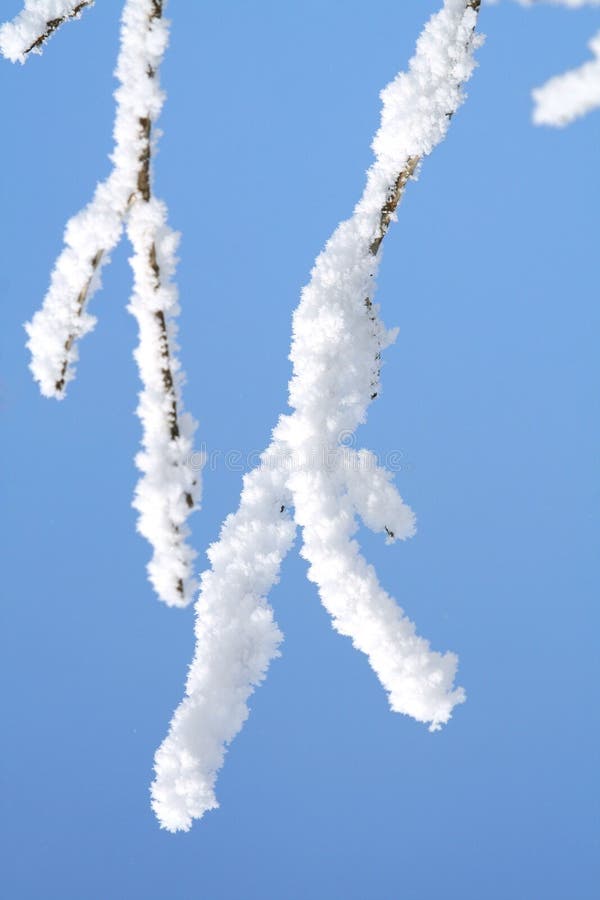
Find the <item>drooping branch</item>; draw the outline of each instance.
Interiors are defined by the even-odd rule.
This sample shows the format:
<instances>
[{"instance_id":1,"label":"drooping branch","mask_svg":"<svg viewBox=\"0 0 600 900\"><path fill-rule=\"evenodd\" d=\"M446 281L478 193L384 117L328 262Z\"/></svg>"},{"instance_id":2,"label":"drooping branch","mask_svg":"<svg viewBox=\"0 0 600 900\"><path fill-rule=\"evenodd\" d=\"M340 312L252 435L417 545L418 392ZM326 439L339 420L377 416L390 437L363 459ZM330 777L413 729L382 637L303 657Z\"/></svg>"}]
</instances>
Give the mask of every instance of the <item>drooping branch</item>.
<instances>
[{"instance_id":1,"label":"drooping branch","mask_svg":"<svg viewBox=\"0 0 600 900\"><path fill-rule=\"evenodd\" d=\"M568 70L551 78L543 84L531 91L534 103L533 124L560 127L567 126L577 119L600 108L600 32L588 42L594 58L573 69ZM516 0L523 6L542 6L548 4L575 9L600 6L600 0Z\"/></svg>"},{"instance_id":2,"label":"drooping branch","mask_svg":"<svg viewBox=\"0 0 600 900\"><path fill-rule=\"evenodd\" d=\"M56 261L42 306L26 326L31 357L30 367L43 395L60 399L64 398L68 384L74 378L79 340L94 328L97 319L87 312L89 302L101 284L101 269L109 260L110 254L119 241L127 208L127 180L124 173L115 169L109 178L97 186L93 200L68 222L65 231L65 247Z\"/></svg>"},{"instance_id":3,"label":"drooping branch","mask_svg":"<svg viewBox=\"0 0 600 900\"><path fill-rule=\"evenodd\" d=\"M562 127L600 107L600 33L598 33L588 42L594 58L578 67L554 77L541 86L533 90L534 107L533 120L535 124Z\"/></svg>"},{"instance_id":4,"label":"drooping branch","mask_svg":"<svg viewBox=\"0 0 600 900\"><path fill-rule=\"evenodd\" d=\"M178 238L167 225L166 207L152 195L153 126L165 100L159 84L159 67L168 42L168 24L163 17L164 0L125 0L117 74L119 81L114 131L113 168L108 178L97 186L92 202L68 222L65 235L65 246L56 263L43 305L26 327L32 356L31 368L43 394L61 399L74 375L79 340L94 327L95 320L87 310L91 298L100 285L100 273L126 227L133 249L134 292L129 308L139 323L139 344L135 354L143 384L138 410L142 426L142 450L135 459L142 474L135 491L134 506L139 512L138 529L154 547L148 570L150 579L160 597L169 605L184 606L192 600L195 589L193 570L194 553L187 543L186 519L200 499L200 476L189 467L195 423L182 409L181 389L184 379L176 353L177 290L172 282Z\"/></svg>"},{"instance_id":5,"label":"drooping branch","mask_svg":"<svg viewBox=\"0 0 600 900\"><path fill-rule=\"evenodd\" d=\"M25 0L24 9L15 19L4 24L0 29L0 51L6 58L23 63L30 53L41 53L44 46L53 34L66 22L79 18L86 8L93 6L95 0Z\"/></svg>"},{"instance_id":6,"label":"drooping branch","mask_svg":"<svg viewBox=\"0 0 600 900\"><path fill-rule=\"evenodd\" d=\"M159 332L160 355L162 360L161 372L165 394L168 398L170 406L168 417L170 438L175 441L180 435L177 405L177 399L171 365L171 356L165 312L159 308L154 314ZM141 142L137 180L138 195L142 202L149 203L152 195L151 182L152 134L152 121L150 116L144 116L139 119ZM149 253L149 262L154 278L156 291L160 289L161 275L157 257L156 245L152 242ZM162 17L163 11L162 0L152 0L152 10L148 26L152 27L152 22ZM147 70L148 79L156 79L156 70L150 65ZM193 508L194 502L191 494L186 493L185 498L189 509Z\"/></svg>"},{"instance_id":7,"label":"drooping branch","mask_svg":"<svg viewBox=\"0 0 600 900\"><path fill-rule=\"evenodd\" d=\"M154 55L147 49L136 62L136 75L143 96L154 98L137 117L137 165L134 196L125 222L134 253L130 261L134 272L134 292L129 308L138 321L139 344L135 354L143 385L138 411L143 427L142 443L144 448L135 461L143 474L136 488L134 504L139 513L138 528L153 546L154 554L148 568L151 581L162 599L170 605L185 606L191 601L196 588L193 572L195 554L187 544L186 517L196 506L200 493L200 482L187 463L192 451L193 420L182 412L180 395L183 379L176 353L174 318L178 311L176 288L170 281L175 268L175 253L178 237L168 228L166 206L154 197L152 189L152 164L154 108L160 108L159 64L161 54ZM138 41L150 48L157 40L166 46L167 33L162 0L139 0L135 26L146 35L138 34ZM139 18L142 7L146 10L146 23Z\"/></svg>"},{"instance_id":8,"label":"drooping branch","mask_svg":"<svg viewBox=\"0 0 600 900\"><path fill-rule=\"evenodd\" d=\"M227 747L248 716L248 698L264 677L270 660L277 655L280 636L267 599L293 535L290 511L303 533L303 555L309 563L308 578L315 583L336 628L364 652L388 694L391 707L437 729L450 718L454 706L464 700L464 691L453 686L457 663L454 653L435 653L391 597L380 586L374 571L361 556L354 538L358 516L391 541L409 537L414 527L413 515L368 451L347 455L343 441L363 422L378 379L376 355L394 338L380 323L372 300L366 317L364 297L371 297L380 256L377 252L409 176L413 161L425 157L444 138L453 112L463 101L462 85L473 71L475 7L465 0L445 0L442 11L431 19L420 38L408 73L402 74L384 90L381 128L374 141L375 161L367 176L367 187L351 218L339 226L318 258L294 316L291 359L294 369L289 395L291 414L281 416L260 466L245 477L238 511L226 519L218 541L209 550L210 569L202 575L196 622L196 647L183 698L172 719L168 735L156 754L152 805L163 828L183 831L216 804L215 783ZM372 485L364 467L373 469Z\"/></svg>"}]
</instances>

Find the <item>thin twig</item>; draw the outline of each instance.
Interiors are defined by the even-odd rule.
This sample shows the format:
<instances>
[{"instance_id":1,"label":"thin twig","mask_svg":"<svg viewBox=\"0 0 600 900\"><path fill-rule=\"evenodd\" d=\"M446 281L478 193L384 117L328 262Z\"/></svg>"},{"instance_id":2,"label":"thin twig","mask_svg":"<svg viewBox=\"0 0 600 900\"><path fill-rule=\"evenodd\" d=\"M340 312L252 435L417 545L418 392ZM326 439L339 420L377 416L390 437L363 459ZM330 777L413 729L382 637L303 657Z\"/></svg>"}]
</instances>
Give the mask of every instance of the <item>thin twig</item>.
<instances>
[{"instance_id":1,"label":"thin twig","mask_svg":"<svg viewBox=\"0 0 600 900\"><path fill-rule=\"evenodd\" d=\"M406 165L397 177L389 192L386 200L381 210L378 233L371 243L369 249L372 256L376 255L387 232L394 214L403 195L406 185L415 172L421 158L417 156L412 156L407 159ZM471 9L478 15L482 0L466 0L465 9ZM366 301L370 311L371 300ZM452 113L448 113L448 118L452 118Z\"/></svg>"},{"instance_id":2,"label":"thin twig","mask_svg":"<svg viewBox=\"0 0 600 900\"><path fill-rule=\"evenodd\" d=\"M170 363L170 352L166 319L163 311L159 310L154 313L159 329L159 341L161 348L161 355L164 361L162 370L163 384L166 394L170 397L171 407L169 416L170 422L170 438L175 441L180 435L178 420L177 400L175 393L173 376ZM142 202L148 203L151 198L151 145L152 127L151 118L147 116L139 119L142 141L142 147L139 157L140 167L138 172L137 185L139 197ZM149 256L149 263L155 278L155 290L159 290L161 283L161 275L157 257L156 244L152 243ZM153 8L149 21L150 25L154 19L162 18L162 0L153 0ZM186 493L186 501L189 507L193 507L193 501L190 495ZM149 67L148 74L150 78L155 78L155 71Z\"/></svg>"},{"instance_id":3,"label":"thin twig","mask_svg":"<svg viewBox=\"0 0 600 900\"><path fill-rule=\"evenodd\" d=\"M161 370L165 392L170 397L171 407L169 415L171 440L176 440L180 435L177 405L170 362L170 353L166 320L162 310L158 310L155 315L160 334L159 341L164 364ZM140 165L137 178L137 194L130 197L128 207L123 213L123 218L137 198L149 203L151 197L151 149L152 123L149 115L139 118L142 143L139 159ZM98 267L104 254L104 250L99 250L92 260L92 274L78 296L76 315L80 318L84 310L93 275ZM56 389L59 393L64 390L68 365L68 354L76 338L72 332L65 342L65 358L62 363L60 375L55 384ZM50 29L45 36L40 37L31 49L41 43L68 18L73 17L85 6L91 4L95 0L86 0L76 7L70 17L53 20L48 25ZM160 270L157 260L156 246L152 244L150 252L150 265L155 277L155 290L160 288ZM149 20L149 26L154 20L162 17L162 0L152 0L152 10ZM186 492L185 499L189 508L193 508L193 498ZM150 66L147 73L151 79L155 77L155 71Z\"/></svg>"},{"instance_id":4,"label":"thin twig","mask_svg":"<svg viewBox=\"0 0 600 900\"><path fill-rule=\"evenodd\" d=\"M47 21L44 32L38 36L34 42L30 46L25 49L24 54L26 55L33 51L37 50L45 44L55 31L59 29L64 23L78 17L85 7L93 6L94 0L82 0L71 12L60 17Z\"/></svg>"},{"instance_id":5,"label":"thin twig","mask_svg":"<svg viewBox=\"0 0 600 900\"><path fill-rule=\"evenodd\" d=\"M92 283L94 274L98 269L106 253L106 248L100 248L90 261L92 272L77 297L75 315L77 319L81 319L87 303L89 291ZM66 387L66 376L69 364L69 353L73 345L79 336L74 330L68 336L64 344L65 355L61 367L60 374L55 383L55 388L58 393L63 392ZM136 198L136 194L132 194L129 198L126 206L119 214L121 221L123 221Z\"/></svg>"},{"instance_id":6,"label":"thin twig","mask_svg":"<svg viewBox=\"0 0 600 900\"><path fill-rule=\"evenodd\" d=\"M169 398L170 408L168 416L170 437L173 442L180 437L180 433L177 400L171 362L171 357L166 317L163 310L159 309L153 314L158 326L160 351L163 362L161 373L165 395ZM148 203L151 199L151 152L152 124L150 116L139 118L142 143L139 158L140 165L137 179L138 201ZM161 284L161 273L157 255L156 245L153 241L150 248L148 261L154 276L155 290L159 291ZM162 0L153 0L153 7L149 22L162 17ZM193 509L194 503L191 493L185 491L184 498L188 508ZM183 580L179 578L176 585L177 592L183 596L184 592ZM155 71L149 66L148 77L155 78ZM174 532L179 533L179 527L173 523Z\"/></svg>"},{"instance_id":7,"label":"thin twig","mask_svg":"<svg viewBox=\"0 0 600 900\"><path fill-rule=\"evenodd\" d=\"M395 180L381 209L378 231L376 236L368 248L372 256L376 256L385 237L408 182L414 174L421 160L421 156L411 156L407 159L406 164ZM365 303L368 318L373 322L376 320L372 300L367 296ZM371 385L374 389L379 382L381 353L378 351L376 355L376 376ZM467 0L465 8L471 9L478 15L482 0ZM394 539L394 533L384 526L389 538ZM371 400L377 399L378 391L374 390L370 396ZM451 119L454 113L450 112L446 115Z\"/></svg>"},{"instance_id":8,"label":"thin twig","mask_svg":"<svg viewBox=\"0 0 600 900\"><path fill-rule=\"evenodd\" d=\"M81 317L90 286L94 275L99 266L105 251L102 249L96 253L91 262L92 268L92 273L77 297L77 309L76 313L77 317ZM67 338L64 345L65 353L61 368L60 375L55 384L55 388L57 392L63 391L65 387L69 353L75 340L75 336L72 332Z\"/></svg>"}]
</instances>

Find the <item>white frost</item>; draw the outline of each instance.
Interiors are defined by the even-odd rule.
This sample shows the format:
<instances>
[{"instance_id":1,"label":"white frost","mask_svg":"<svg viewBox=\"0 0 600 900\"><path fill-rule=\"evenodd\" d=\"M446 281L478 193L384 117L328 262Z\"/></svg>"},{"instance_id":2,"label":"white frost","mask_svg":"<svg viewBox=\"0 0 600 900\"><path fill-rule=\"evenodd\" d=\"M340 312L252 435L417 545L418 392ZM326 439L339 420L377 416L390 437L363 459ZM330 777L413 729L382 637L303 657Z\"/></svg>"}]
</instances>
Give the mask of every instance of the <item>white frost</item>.
<instances>
[{"instance_id":1,"label":"white frost","mask_svg":"<svg viewBox=\"0 0 600 900\"><path fill-rule=\"evenodd\" d=\"M169 38L168 22L161 16L164 4L153 0L127 0L123 11L120 49L116 71L119 85L116 91L115 144L111 159L114 166L108 178L97 186L92 202L67 223L64 249L57 260L42 308L26 326L32 358L30 366L43 395L61 399L75 372L79 339L92 329L96 319L87 312L89 301L100 285L100 272L120 238L125 224L133 249L134 293L129 307L139 324L139 345L135 353L142 383L138 412L143 427L142 448L135 461L143 474L136 488L134 504L139 513L138 529L153 546L153 556L147 571L157 593L168 605L185 606L192 600L197 586L193 578L194 553L187 543L186 517L198 506L201 491L200 472L189 467L195 423L183 410L181 392L184 378L176 353L177 290L172 282L176 261L177 236L168 228L166 206L151 195L152 127L160 113L165 98L159 84L159 69Z\"/></svg>"},{"instance_id":2,"label":"white frost","mask_svg":"<svg viewBox=\"0 0 600 900\"><path fill-rule=\"evenodd\" d=\"M3 56L11 61L24 63L29 52L41 53L44 41L37 42L45 33L51 23L56 23L79 17L87 7L93 5L93 0L84 1L80 0L25 0L23 9L12 21L4 23L0 28L0 52Z\"/></svg>"},{"instance_id":3,"label":"white frost","mask_svg":"<svg viewBox=\"0 0 600 900\"><path fill-rule=\"evenodd\" d=\"M600 32L588 43L595 58L576 69L554 77L533 92L535 106L533 117L535 124L558 126L564 126L600 107Z\"/></svg>"},{"instance_id":4,"label":"white frost","mask_svg":"<svg viewBox=\"0 0 600 900\"><path fill-rule=\"evenodd\" d=\"M133 506L139 511L138 530L150 542L154 555L148 567L148 574L156 592L169 605L185 607L192 599L198 586L193 577L193 566L196 555L187 542L189 532L185 521L199 500L200 486L196 473L189 463L193 453L193 439L196 423L190 415L182 412L181 390L183 375L176 353L177 349L175 317L179 310L176 286L170 280L175 268L178 237L167 225L165 204L153 198L148 202L135 203L128 218L127 229L134 253L130 261L134 274L134 292L128 308L138 321L139 341L135 356L143 386L137 411L143 426L143 448L136 458L136 464L143 474L138 483ZM156 256L158 277L151 263L153 252ZM165 388L165 377L171 380L170 389Z\"/></svg>"},{"instance_id":5,"label":"white frost","mask_svg":"<svg viewBox=\"0 0 600 900\"><path fill-rule=\"evenodd\" d=\"M538 125L564 126L600 107L600 32L590 41L589 45L595 58L579 67L550 79L543 85L532 92L534 103L533 122ZM600 6L600 0L544 0L545 3L577 9L589 6ZM541 6L540 0L517 0L522 6Z\"/></svg>"},{"instance_id":6,"label":"white frost","mask_svg":"<svg viewBox=\"0 0 600 900\"><path fill-rule=\"evenodd\" d=\"M379 231L381 211L397 177L413 158L426 156L445 137L452 114L463 101L462 84L472 73L476 12L463 0L446 0L442 10L429 21L418 42L408 73L400 74L383 92L382 124L374 140L375 161L369 171L365 191L351 218L339 226L318 258L293 319L292 372L289 397L292 413L281 417L259 467L245 477L239 510L225 521L219 539L209 550L211 568L203 574L196 612L196 647L183 701L175 712L168 735L156 754L152 802L161 825L171 831L190 829L193 819L216 807L215 780L227 747L248 716L247 700L277 653L281 637L266 598L294 536L294 521L302 530L302 554L309 563L309 578L314 582L336 628L365 653L388 694L391 707L437 729L450 718L453 707L464 700L464 690L452 687L457 664L456 655L434 653L393 599L379 585L374 569L365 561L354 538L358 514L372 530L385 532L389 542L411 536L415 520L386 473L367 450L353 452L343 445L365 419L367 407L379 389L380 352L395 337L379 321L376 307L365 299L373 296L380 253L374 256L370 248Z\"/></svg>"}]
</instances>

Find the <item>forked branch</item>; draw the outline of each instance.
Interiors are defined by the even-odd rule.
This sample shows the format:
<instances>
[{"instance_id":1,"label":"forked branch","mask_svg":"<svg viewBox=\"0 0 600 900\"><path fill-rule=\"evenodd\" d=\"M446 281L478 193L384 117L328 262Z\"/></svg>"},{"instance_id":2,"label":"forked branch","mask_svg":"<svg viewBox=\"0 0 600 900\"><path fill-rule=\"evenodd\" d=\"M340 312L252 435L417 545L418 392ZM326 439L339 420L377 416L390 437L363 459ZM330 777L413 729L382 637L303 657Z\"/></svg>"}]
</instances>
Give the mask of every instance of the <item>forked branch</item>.
<instances>
[{"instance_id":1,"label":"forked branch","mask_svg":"<svg viewBox=\"0 0 600 900\"><path fill-rule=\"evenodd\" d=\"M195 422L182 408L181 391L183 377L177 356L175 319L178 312L177 291L172 281L178 237L168 226L166 207L152 193L153 127L164 101L159 82L159 69L168 41L168 24L163 18L164 0L125 0L117 74L119 82L114 132L113 170L107 179L97 186L92 202L67 223L65 246L56 263L43 305L27 326L32 370L43 394L61 399L74 375L79 339L92 329L96 321L88 312L89 301L100 284L100 273L126 227L133 249L134 292L129 307L139 325L139 343L135 353L142 383L138 412L142 425L142 450L135 459L142 474L136 488L134 504L139 513L138 529L152 545L153 556L148 568L150 580L162 600L171 605L185 606L194 594L193 563L195 555L187 543L186 519L200 497L200 478L186 462L190 458ZM70 3L72 16L82 11L82 5ZM46 31L59 25L52 19Z\"/></svg>"},{"instance_id":2,"label":"forked branch","mask_svg":"<svg viewBox=\"0 0 600 900\"><path fill-rule=\"evenodd\" d=\"M442 10L425 26L408 72L400 74L383 92L382 124L373 144L376 158L368 174L366 188L350 219L340 224L318 257L294 315L291 359L294 370L289 386L290 413L281 416L259 466L245 477L239 508L225 520L218 541L208 549L210 568L203 574L197 607L195 655L187 676L186 693L171 722L169 733L156 754L152 804L163 828L188 830L194 820L216 806L215 782L227 748L248 715L247 699L263 678L281 640L267 597L293 539L293 523L302 528L302 555L309 563L308 578L315 583L336 630L352 639L354 646L364 652L388 695L391 708L437 728L449 720L454 706L464 700L463 689L453 687L457 661L454 653L438 654L416 632L415 626L379 584L376 573L359 552L355 537L359 515L368 527L385 534L389 542L411 536L414 519L386 473L367 451L346 453L341 436L353 436L378 388L379 351L393 339L380 321L371 298L380 255L378 251L404 189L418 163L444 138L453 112L464 101L463 84L473 72L476 41L471 38L479 4L468 0L444 0Z\"/></svg>"}]
</instances>

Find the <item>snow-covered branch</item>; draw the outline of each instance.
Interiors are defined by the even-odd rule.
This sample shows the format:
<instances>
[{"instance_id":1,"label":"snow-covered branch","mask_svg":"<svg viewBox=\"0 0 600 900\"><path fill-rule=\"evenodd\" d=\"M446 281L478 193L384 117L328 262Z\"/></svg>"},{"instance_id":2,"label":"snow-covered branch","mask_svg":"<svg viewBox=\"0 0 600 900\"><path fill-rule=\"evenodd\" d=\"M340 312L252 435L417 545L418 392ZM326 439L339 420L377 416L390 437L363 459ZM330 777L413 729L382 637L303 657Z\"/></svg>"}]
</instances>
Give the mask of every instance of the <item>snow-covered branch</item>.
<instances>
[{"instance_id":1,"label":"snow-covered branch","mask_svg":"<svg viewBox=\"0 0 600 900\"><path fill-rule=\"evenodd\" d=\"M600 32L589 41L589 46L594 55L594 59L573 70L552 78L542 86L532 91L535 106L533 117L534 123L555 126L564 126L600 107Z\"/></svg>"},{"instance_id":2,"label":"snow-covered branch","mask_svg":"<svg viewBox=\"0 0 600 900\"><path fill-rule=\"evenodd\" d=\"M538 125L564 126L600 107L600 32L588 43L595 58L574 69L552 78L532 92L534 103L533 122ZM600 0L516 0L523 6L539 6L545 3L579 9L588 6L600 6Z\"/></svg>"},{"instance_id":3,"label":"snow-covered branch","mask_svg":"<svg viewBox=\"0 0 600 900\"><path fill-rule=\"evenodd\" d=\"M65 248L58 258L42 308L27 326L32 371L44 396L62 398L69 382L73 379L78 355L77 346L79 339L93 329L96 320L86 312L89 301L100 285L100 272L121 237L123 222L130 207L141 195L144 179L149 179L150 122L158 117L164 100L156 79L148 76L146 67L152 63L158 66L166 45L166 32L149 59L147 47L153 4L143 0L128 0L124 8L120 49L116 72L120 84L115 94L117 102L114 129L115 146L112 155L113 168L108 178L97 186L93 200L68 222L65 231Z\"/></svg>"},{"instance_id":4,"label":"snow-covered branch","mask_svg":"<svg viewBox=\"0 0 600 900\"><path fill-rule=\"evenodd\" d=\"M127 230L134 252L131 262L134 273L134 293L129 309L138 321L139 343L135 355L143 385L138 411L143 428L143 450L135 459L143 474L137 486L134 504L139 513L138 529L151 543L154 553L148 569L150 579L159 596L169 605L186 606L192 601L197 586L193 576L193 565L196 555L187 542L186 519L200 499L200 481L186 462L190 457L196 424L190 415L182 413L181 391L183 376L177 356L175 317L179 311L176 288L170 280L175 271L178 236L168 228L165 204L153 198L151 172L152 126L160 111L164 99L158 81L158 69L168 42L168 25L163 18L163 0L139 0L126 4L123 23L139 41L138 53L127 71L126 82L136 92L139 140L136 202L132 204L127 221Z\"/></svg>"},{"instance_id":5,"label":"snow-covered branch","mask_svg":"<svg viewBox=\"0 0 600 900\"><path fill-rule=\"evenodd\" d=\"M93 328L96 320L86 311L90 300L100 285L100 272L121 237L124 223L133 248L134 294L129 308L139 324L139 345L135 354L143 385L138 410L143 428L143 450L135 459L142 473L133 503L139 513L138 528L153 546L154 556L147 571L158 594L169 605L185 606L192 600L196 585L191 574L195 555L187 543L186 519L200 498L200 478L186 464L196 423L182 412L181 390L183 377L177 357L175 318L179 310L176 289L171 280L175 270L177 237L168 227L165 205L153 196L151 164L153 145L153 126L165 102L158 78L159 67L168 42L168 24L163 17L163 0L127 0L123 13L120 50L116 72L120 84L115 94L117 104L114 131L113 169L108 178L97 186L92 202L68 222L65 234L65 247L57 261L43 305L26 327L32 356L31 368L43 394L61 399L75 371L79 339Z\"/></svg>"},{"instance_id":6,"label":"snow-covered branch","mask_svg":"<svg viewBox=\"0 0 600 900\"><path fill-rule=\"evenodd\" d=\"M178 237L167 225L165 204L153 198L134 205L128 217L127 230L134 252L130 261L134 274L134 290L129 309L138 321L139 341L135 354L143 386L137 411L143 426L143 448L136 458L136 464L143 474L137 485L134 506L139 511L138 530L153 546L153 558L148 567L149 577L158 595L169 605L185 606L193 599L197 586L193 576L193 565L196 554L187 543L188 531L185 521L200 499L200 484L188 462L192 454L195 423L190 414L182 413L181 392L183 377L177 357L175 317L179 311L176 286L170 280L175 268L175 255Z\"/></svg>"},{"instance_id":7,"label":"snow-covered branch","mask_svg":"<svg viewBox=\"0 0 600 900\"><path fill-rule=\"evenodd\" d=\"M51 36L66 22L80 17L85 9L93 5L94 0L25 0L24 8L13 20L0 26L0 53L11 61L24 63L30 53L41 53L44 46Z\"/></svg>"},{"instance_id":8,"label":"snow-covered branch","mask_svg":"<svg viewBox=\"0 0 600 900\"><path fill-rule=\"evenodd\" d=\"M478 0L445 0L442 10L426 24L408 72L400 74L383 92L382 124L374 140L375 161L369 171L365 191L351 218L338 226L315 265L293 319L292 366L289 400L292 413L281 417L259 467L245 477L239 510L225 521L218 541L209 550L210 569L202 575L196 622L196 648L183 699L172 720L169 733L156 755L152 802L161 825L171 831L185 829L217 804L213 787L227 747L248 716L247 700L277 653L281 637L266 598L279 573L281 561L291 545L296 524L302 528L302 555L309 561L309 578L314 582L336 628L365 653L388 694L392 709L412 716L435 730L449 720L453 707L464 700L464 690L452 687L458 659L453 655L434 652L390 596L379 585L374 569L364 560L354 539L358 517L393 540L413 534L414 518L383 471L375 465L370 476L365 469L374 462L367 450L349 454L343 443L365 419L367 407L379 390L380 353L395 337L383 327L372 299L381 246L403 191L418 164L445 136L453 115L464 99L462 87L473 71Z\"/></svg>"},{"instance_id":9,"label":"snow-covered branch","mask_svg":"<svg viewBox=\"0 0 600 900\"><path fill-rule=\"evenodd\" d=\"M96 319L86 311L89 301L101 285L101 269L109 261L110 253L118 243L122 233L123 220L128 206L129 184L123 173L115 169L108 179L97 186L93 200L67 223L64 237L65 247L57 259L42 307L25 326L29 338L27 346L31 354L30 368L44 396L62 399L65 395L67 384L74 378L78 352L78 341L95 327Z\"/></svg>"}]
</instances>

